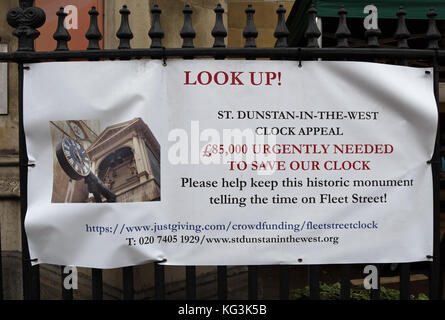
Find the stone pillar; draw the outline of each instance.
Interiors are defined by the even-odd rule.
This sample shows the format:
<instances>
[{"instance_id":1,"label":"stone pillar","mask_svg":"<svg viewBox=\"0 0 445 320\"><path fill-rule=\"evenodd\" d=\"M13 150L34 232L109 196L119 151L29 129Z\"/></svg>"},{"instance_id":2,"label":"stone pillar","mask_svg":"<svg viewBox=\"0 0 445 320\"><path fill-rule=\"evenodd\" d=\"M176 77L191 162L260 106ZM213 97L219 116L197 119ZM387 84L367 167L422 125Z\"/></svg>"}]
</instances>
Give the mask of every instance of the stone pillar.
<instances>
[{"instance_id":1,"label":"stone pillar","mask_svg":"<svg viewBox=\"0 0 445 320\"><path fill-rule=\"evenodd\" d=\"M11 155L18 157L18 78L17 65L13 63L9 63L8 68L8 115L0 115L0 156L6 155L10 156ZM0 21L0 42L8 45L8 50L9 52L17 50L17 38L12 35L13 29L8 24L6 20L6 14L9 9L16 8L18 5L18 1L8 0L2 0L0 3L0 11L3 15Z\"/></svg>"},{"instance_id":2,"label":"stone pillar","mask_svg":"<svg viewBox=\"0 0 445 320\"><path fill-rule=\"evenodd\" d=\"M143 154L144 150L141 150L141 147L139 141L139 137L134 135L133 140L134 158L135 160L137 171L139 175L144 172L147 172L146 164L144 163L144 159ZM147 180L147 176L143 175L140 178L140 182L143 182Z\"/></svg>"},{"instance_id":3,"label":"stone pillar","mask_svg":"<svg viewBox=\"0 0 445 320\"><path fill-rule=\"evenodd\" d=\"M138 140L141 153L141 157L144 164L145 169L148 175L148 177L152 176L152 172L149 160L147 153L147 148L143 139L141 138L138 139Z\"/></svg>"}]
</instances>

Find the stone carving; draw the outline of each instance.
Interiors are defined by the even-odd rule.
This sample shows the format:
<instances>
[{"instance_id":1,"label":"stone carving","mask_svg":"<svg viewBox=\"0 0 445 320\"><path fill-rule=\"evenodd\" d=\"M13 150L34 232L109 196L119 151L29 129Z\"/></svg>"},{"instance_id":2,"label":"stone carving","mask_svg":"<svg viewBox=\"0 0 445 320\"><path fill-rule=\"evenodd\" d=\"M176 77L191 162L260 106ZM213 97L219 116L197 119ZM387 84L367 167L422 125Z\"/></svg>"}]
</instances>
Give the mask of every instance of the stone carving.
<instances>
[{"instance_id":1,"label":"stone carving","mask_svg":"<svg viewBox=\"0 0 445 320\"><path fill-rule=\"evenodd\" d=\"M20 183L18 177L4 177L0 178L0 196L13 197L18 197L20 194Z\"/></svg>"}]
</instances>

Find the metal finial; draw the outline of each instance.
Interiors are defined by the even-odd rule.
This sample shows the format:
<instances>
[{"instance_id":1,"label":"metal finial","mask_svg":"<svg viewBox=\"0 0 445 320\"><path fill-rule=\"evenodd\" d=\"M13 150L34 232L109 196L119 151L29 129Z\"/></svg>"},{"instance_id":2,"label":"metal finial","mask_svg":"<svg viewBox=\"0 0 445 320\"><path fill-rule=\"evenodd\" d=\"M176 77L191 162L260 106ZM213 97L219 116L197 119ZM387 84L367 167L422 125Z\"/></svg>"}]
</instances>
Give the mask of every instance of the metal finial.
<instances>
[{"instance_id":1,"label":"metal finial","mask_svg":"<svg viewBox=\"0 0 445 320\"><path fill-rule=\"evenodd\" d=\"M254 24L254 16L255 10L250 3L245 11L247 17L246 18L246 25L244 30L243 31L243 36L246 40L244 48L255 48L256 46L255 39L257 38L258 34L257 30Z\"/></svg>"},{"instance_id":2,"label":"metal finial","mask_svg":"<svg viewBox=\"0 0 445 320\"><path fill-rule=\"evenodd\" d=\"M121 24L119 29L116 34L116 35L120 40L119 49L131 49L131 47L130 42L133 37L133 34L130 27L129 22L129 16L131 12L125 4L120 11L119 11L121 15Z\"/></svg>"},{"instance_id":3,"label":"metal finial","mask_svg":"<svg viewBox=\"0 0 445 320\"><path fill-rule=\"evenodd\" d=\"M65 51L69 50L68 45L68 41L70 41L71 37L64 25L64 22L67 15L68 14L64 12L64 7L61 7L57 13L56 13L58 17L58 26L56 31L53 35L53 37L57 42L57 46L55 50L56 51Z\"/></svg>"},{"instance_id":4,"label":"metal finial","mask_svg":"<svg viewBox=\"0 0 445 320\"><path fill-rule=\"evenodd\" d=\"M380 46L379 43L378 38L381 34L381 30L378 28L376 29L370 29L365 31L365 36L367 40L367 46L371 48L377 48Z\"/></svg>"},{"instance_id":5,"label":"metal finial","mask_svg":"<svg viewBox=\"0 0 445 320\"><path fill-rule=\"evenodd\" d=\"M310 48L319 48L318 39L321 35L321 33L317 25L316 20L317 12L316 8L312 5L310 9L308 11L308 26L306 30L305 35L307 38L307 47Z\"/></svg>"},{"instance_id":6,"label":"metal finial","mask_svg":"<svg viewBox=\"0 0 445 320\"><path fill-rule=\"evenodd\" d=\"M148 33L152 41L150 48L162 48L162 38L164 37L164 33L161 27L160 20L160 16L162 12L158 5L154 5L153 9L151 10L152 16L152 25Z\"/></svg>"},{"instance_id":7,"label":"metal finial","mask_svg":"<svg viewBox=\"0 0 445 320\"><path fill-rule=\"evenodd\" d=\"M406 12L401 5L399 9L396 14L398 18L398 24L394 37L397 41L398 42L397 47L402 49L406 48L409 48L408 41L407 41L410 36L410 33L407 28L405 19L406 13Z\"/></svg>"},{"instance_id":8,"label":"metal finial","mask_svg":"<svg viewBox=\"0 0 445 320\"><path fill-rule=\"evenodd\" d=\"M367 40L367 46L371 48L377 48L380 46L379 43L378 38L381 34L381 30L379 28L373 29L375 28L372 28L365 31L365 36Z\"/></svg>"},{"instance_id":9,"label":"metal finial","mask_svg":"<svg viewBox=\"0 0 445 320\"><path fill-rule=\"evenodd\" d=\"M214 27L211 33L212 35L215 39L213 46L214 47L219 47L223 48L226 46L224 40L226 36L227 38L227 32L223 22L223 18L224 8L222 8L221 4L218 4L214 11L216 15L216 18Z\"/></svg>"},{"instance_id":10,"label":"metal finial","mask_svg":"<svg viewBox=\"0 0 445 320\"><path fill-rule=\"evenodd\" d=\"M192 16L193 11L189 5L187 4L183 10L184 18L184 24L180 32L180 35L183 40L182 48L194 48L193 39L195 38L196 34L193 28L192 23L191 14Z\"/></svg>"},{"instance_id":11,"label":"metal finial","mask_svg":"<svg viewBox=\"0 0 445 320\"><path fill-rule=\"evenodd\" d=\"M337 39L337 47L344 48L345 48L349 47L348 40L348 39L351 35L351 33L347 25L346 18L347 10L342 5L338 12L339 18L339 22L337 30L335 34L335 35Z\"/></svg>"},{"instance_id":12,"label":"metal finial","mask_svg":"<svg viewBox=\"0 0 445 320\"><path fill-rule=\"evenodd\" d=\"M287 40L290 33L286 25L285 21L285 17L286 9L282 6L284 5L279 5L278 9L276 11L278 18L277 25L276 29L274 33L274 37L278 39L277 40L275 46L276 47L287 47L288 45Z\"/></svg>"},{"instance_id":13,"label":"metal finial","mask_svg":"<svg viewBox=\"0 0 445 320\"><path fill-rule=\"evenodd\" d=\"M34 1L24 1L22 0L18 2L21 7L10 9L7 14L7 21L10 26L14 28L13 35L17 37L19 41L17 51L34 51L34 41L41 33L36 29L42 26L46 20L45 12L40 8L32 6Z\"/></svg>"},{"instance_id":14,"label":"metal finial","mask_svg":"<svg viewBox=\"0 0 445 320\"><path fill-rule=\"evenodd\" d=\"M428 19L429 17L429 22L427 31L425 37L427 39L428 43L428 49L439 49L439 45L438 43L441 36L436 24L436 18L437 14L433 8L430 8L430 9L427 14Z\"/></svg>"},{"instance_id":15,"label":"metal finial","mask_svg":"<svg viewBox=\"0 0 445 320\"><path fill-rule=\"evenodd\" d=\"M93 6L89 12L88 12L90 16L90 24L89 28L86 33L86 37L89 41L88 50L98 50L100 49L99 42L102 38L102 35L99 29L98 24L98 20L97 18L99 14L99 12L97 11L95 6Z\"/></svg>"}]
</instances>

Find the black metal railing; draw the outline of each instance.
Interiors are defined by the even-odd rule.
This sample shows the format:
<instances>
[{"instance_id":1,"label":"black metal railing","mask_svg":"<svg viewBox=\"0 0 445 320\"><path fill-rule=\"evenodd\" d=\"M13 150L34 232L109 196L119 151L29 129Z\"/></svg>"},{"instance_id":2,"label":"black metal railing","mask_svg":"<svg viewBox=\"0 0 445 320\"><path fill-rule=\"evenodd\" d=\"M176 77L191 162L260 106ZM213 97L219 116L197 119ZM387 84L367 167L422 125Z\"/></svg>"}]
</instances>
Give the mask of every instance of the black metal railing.
<instances>
[{"instance_id":1,"label":"black metal railing","mask_svg":"<svg viewBox=\"0 0 445 320\"><path fill-rule=\"evenodd\" d=\"M97 23L98 11L94 7L89 11L90 19L90 26L86 34L89 43L86 50L69 50L70 35L64 26L65 14L62 7L57 13L58 25L53 37L58 42L53 52L34 52L34 41L39 35L37 29L45 24L45 13L40 9L33 6L34 1L20 0L20 8L12 9L7 14L8 23L15 29L13 33L18 39L18 51L7 53L0 53L0 62L13 62L18 64L19 78L19 108L20 194L22 229L22 253L23 293L24 299L40 299L40 281L39 266L32 266L29 255L27 240L23 227L27 206L27 178L28 162L23 124L23 76L24 64L29 62L113 59L135 59L146 58L166 60L171 57L189 59L206 57L215 59L236 58L256 59L261 58L299 60L325 59L332 60L346 60L351 59L367 61L384 58L393 60L402 65L407 65L409 60L420 59L427 61L434 69L434 88L437 101L439 86L439 61L445 58L445 51L439 48L440 33L436 25L436 12L431 8L427 13L429 23L425 35L427 49L410 49L408 41L410 34L406 26L405 18L406 12L401 7L395 15L399 20L394 36L398 46L394 48L379 48L380 29L372 29L365 32L367 48L350 48L348 40L351 34L347 24L347 10L342 7L338 12L337 47L319 48L317 39L322 35L316 24L317 10L312 6L308 12L308 24L306 32L307 47L288 47L287 38L290 34L284 19L285 9L280 5L277 10L277 26L274 34L276 42L275 48L257 48L256 41L258 34L254 21L255 9L249 4L246 10L246 24L243 34L245 42L244 48L227 48L225 44L227 33L222 17L224 10L219 4L215 9L215 24L210 32L214 39L213 48L194 48L194 40L196 33L192 25L193 9L187 4L183 10L184 24L179 34L183 41L181 48L165 48L162 43L164 35L161 25L161 9L156 5L151 9L152 24L148 34L151 39L150 48L131 49L131 40L133 36L129 22L130 11L126 5L119 11L122 17L121 25L116 34L119 41L118 49L101 50L99 44L102 36ZM442 282L440 262L440 188L439 137L438 135L432 164L434 191L434 246L434 256L430 258L429 293L430 299L441 299ZM289 280L292 266L283 265L279 267L279 277L277 281L280 299L289 299L290 287ZM197 285L196 268L188 265L185 269L185 298L194 300L197 296ZM217 290L216 295L218 299L228 299L228 266L218 266L216 273ZM154 270L154 299L165 299L165 268L156 262ZM308 267L309 275L310 297L315 300L320 298L320 265L312 265ZM410 263L405 263L400 265L400 299L410 299ZM341 265L340 269L341 299L351 299L351 287L350 278L352 265ZM135 293L133 267L122 268L124 299L133 299ZM92 269L91 277L92 299L103 299L103 277L102 270ZM258 266L248 266L248 299L258 299ZM62 299L73 299L73 291L64 289L62 285ZM379 299L379 289L371 291L371 299ZM0 288L2 284L1 259L0 255ZM0 299L4 297L0 289ZM62 266L62 284L64 275Z\"/></svg>"}]
</instances>

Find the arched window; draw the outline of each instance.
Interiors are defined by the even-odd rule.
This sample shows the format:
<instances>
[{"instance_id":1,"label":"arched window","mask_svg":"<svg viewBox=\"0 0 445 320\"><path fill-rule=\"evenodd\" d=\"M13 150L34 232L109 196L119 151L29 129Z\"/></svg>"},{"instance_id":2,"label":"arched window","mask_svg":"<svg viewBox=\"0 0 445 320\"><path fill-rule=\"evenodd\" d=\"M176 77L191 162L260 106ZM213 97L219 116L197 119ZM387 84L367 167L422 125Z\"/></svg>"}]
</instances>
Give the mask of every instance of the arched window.
<instances>
[{"instance_id":1,"label":"arched window","mask_svg":"<svg viewBox=\"0 0 445 320\"><path fill-rule=\"evenodd\" d=\"M117 150L106 157L100 164L98 170L98 176L113 192L117 192L122 189L127 187L138 181L137 174L138 176L134 155L130 147L124 147Z\"/></svg>"}]
</instances>

